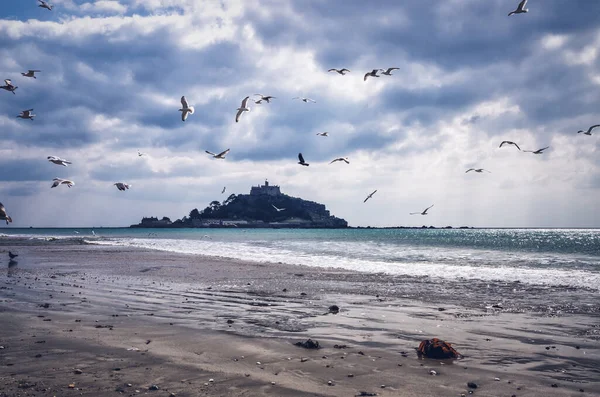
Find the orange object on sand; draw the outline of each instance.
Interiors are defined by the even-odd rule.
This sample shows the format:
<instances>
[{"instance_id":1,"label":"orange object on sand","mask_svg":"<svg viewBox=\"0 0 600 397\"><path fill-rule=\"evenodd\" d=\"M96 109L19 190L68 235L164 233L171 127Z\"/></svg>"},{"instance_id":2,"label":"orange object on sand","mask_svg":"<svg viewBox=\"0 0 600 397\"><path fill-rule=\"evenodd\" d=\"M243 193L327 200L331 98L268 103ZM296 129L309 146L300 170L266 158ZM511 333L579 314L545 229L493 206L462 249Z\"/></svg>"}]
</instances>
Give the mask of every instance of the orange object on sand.
<instances>
[{"instance_id":1,"label":"orange object on sand","mask_svg":"<svg viewBox=\"0 0 600 397\"><path fill-rule=\"evenodd\" d=\"M419 356L423 356L436 359L460 358L462 357L451 345L451 344L437 338L435 338L428 340L423 340L420 344L417 350Z\"/></svg>"}]
</instances>

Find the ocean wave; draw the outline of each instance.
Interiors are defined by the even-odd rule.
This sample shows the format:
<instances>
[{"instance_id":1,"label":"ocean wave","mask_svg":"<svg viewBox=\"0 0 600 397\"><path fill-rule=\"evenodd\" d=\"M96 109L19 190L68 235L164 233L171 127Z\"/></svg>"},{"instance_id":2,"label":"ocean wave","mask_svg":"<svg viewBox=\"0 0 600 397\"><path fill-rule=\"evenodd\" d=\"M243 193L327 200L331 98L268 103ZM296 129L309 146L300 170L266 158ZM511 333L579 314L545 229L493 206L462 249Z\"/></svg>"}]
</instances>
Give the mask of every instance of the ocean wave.
<instances>
[{"instance_id":1,"label":"ocean wave","mask_svg":"<svg viewBox=\"0 0 600 397\"><path fill-rule=\"evenodd\" d=\"M428 276L450 280L473 279L486 281L517 282L535 285L562 286L600 290L600 273L582 268L569 268L574 263L587 265L592 269L598 265L594 260L576 259L565 256L547 254L540 257L511 252L479 251L459 249L439 249L428 247L405 248L401 250L396 247L387 247L365 242L359 244L341 243L320 245L315 242L294 242L290 244L270 241L227 242L210 240L197 240L126 238L109 239L102 240L84 240L91 244L136 247L178 253L227 258L259 262L282 263L323 268L337 268L361 272L380 273L421 277Z\"/></svg>"}]
</instances>

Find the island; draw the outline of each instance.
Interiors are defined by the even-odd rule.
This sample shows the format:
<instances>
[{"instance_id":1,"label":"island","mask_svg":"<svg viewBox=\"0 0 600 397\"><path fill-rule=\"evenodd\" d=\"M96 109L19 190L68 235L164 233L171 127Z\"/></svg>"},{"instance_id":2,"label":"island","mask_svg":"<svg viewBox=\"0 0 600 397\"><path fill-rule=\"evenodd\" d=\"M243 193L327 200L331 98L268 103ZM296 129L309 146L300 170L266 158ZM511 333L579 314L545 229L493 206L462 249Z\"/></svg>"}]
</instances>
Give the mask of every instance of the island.
<instances>
[{"instance_id":1,"label":"island","mask_svg":"<svg viewBox=\"0 0 600 397\"><path fill-rule=\"evenodd\" d=\"M172 222L167 216L160 219L156 217L144 217L140 223L129 227L134 228L229 228L233 227L244 228L347 228L349 224L345 220L331 215L324 205L281 193L280 186L271 185L266 180L264 185L252 186L249 194L230 194L224 202L212 201L204 210L193 209L188 215Z\"/></svg>"}]
</instances>

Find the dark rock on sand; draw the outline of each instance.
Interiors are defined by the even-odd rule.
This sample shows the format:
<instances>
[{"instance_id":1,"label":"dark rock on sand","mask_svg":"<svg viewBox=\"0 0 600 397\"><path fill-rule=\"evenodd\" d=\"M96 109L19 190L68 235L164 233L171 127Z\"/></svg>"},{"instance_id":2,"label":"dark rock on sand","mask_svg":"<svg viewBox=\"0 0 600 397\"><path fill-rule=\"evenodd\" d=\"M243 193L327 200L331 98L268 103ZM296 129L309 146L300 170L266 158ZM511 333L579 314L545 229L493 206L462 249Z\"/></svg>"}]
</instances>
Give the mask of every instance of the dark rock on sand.
<instances>
[{"instance_id":1,"label":"dark rock on sand","mask_svg":"<svg viewBox=\"0 0 600 397\"><path fill-rule=\"evenodd\" d=\"M159 387L156 385L151 385L148 389L148 390L153 391L159 390Z\"/></svg>"},{"instance_id":2,"label":"dark rock on sand","mask_svg":"<svg viewBox=\"0 0 600 397\"><path fill-rule=\"evenodd\" d=\"M318 341L314 341L311 339L309 339L304 342L296 342L295 345L301 347L308 349L319 349L320 347L319 343Z\"/></svg>"},{"instance_id":3,"label":"dark rock on sand","mask_svg":"<svg viewBox=\"0 0 600 397\"><path fill-rule=\"evenodd\" d=\"M377 393L368 392L364 391L362 391L358 393L360 394L354 395L357 397L368 397L377 396Z\"/></svg>"},{"instance_id":4,"label":"dark rock on sand","mask_svg":"<svg viewBox=\"0 0 600 397\"><path fill-rule=\"evenodd\" d=\"M423 340L420 344L417 350L419 356L423 356L428 358L439 359L447 359L452 358L456 359L462 356L453 348L452 348L451 344L437 338L434 338L430 340Z\"/></svg>"},{"instance_id":5,"label":"dark rock on sand","mask_svg":"<svg viewBox=\"0 0 600 397\"><path fill-rule=\"evenodd\" d=\"M338 314L340 310L340 308L336 305L332 305L328 307L330 313L334 314Z\"/></svg>"},{"instance_id":6,"label":"dark rock on sand","mask_svg":"<svg viewBox=\"0 0 600 397\"><path fill-rule=\"evenodd\" d=\"M335 344L333 347L337 349L343 349L347 348L347 345L341 345Z\"/></svg>"},{"instance_id":7,"label":"dark rock on sand","mask_svg":"<svg viewBox=\"0 0 600 397\"><path fill-rule=\"evenodd\" d=\"M83 373L83 371L79 369L75 369L74 372L74 374L78 374L79 375Z\"/></svg>"},{"instance_id":8,"label":"dark rock on sand","mask_svg":"<svg viewBox=\"0 0 600 397\"><path fill-rule=\"evenodd\" d=\"M227 322L227 324L233 324L234 322L234 320L228 319Z\"/></svg>"},{"instance_id":9,"label":"dark rock on sand","mask_svg":"<svg viewBox=\"0 0 600 397\"><path fill-rule=\"evenodd\" d=\"M469 388L474 389L478 388L478 385L476 383L472 382L468 382L467 385Z\"/></svg>"},{"instance_id":10,"label":"dark rock on sand","mask_svg":"<svg viewBox=\"0 0 600 397\"><path fill-rule=\"evenodd\" d=\"M50 304L48 303L43 303L45 304L40 304L39 307L43 308L47 308L46 309L50 307Z\"/></svg>"}]
</instances>

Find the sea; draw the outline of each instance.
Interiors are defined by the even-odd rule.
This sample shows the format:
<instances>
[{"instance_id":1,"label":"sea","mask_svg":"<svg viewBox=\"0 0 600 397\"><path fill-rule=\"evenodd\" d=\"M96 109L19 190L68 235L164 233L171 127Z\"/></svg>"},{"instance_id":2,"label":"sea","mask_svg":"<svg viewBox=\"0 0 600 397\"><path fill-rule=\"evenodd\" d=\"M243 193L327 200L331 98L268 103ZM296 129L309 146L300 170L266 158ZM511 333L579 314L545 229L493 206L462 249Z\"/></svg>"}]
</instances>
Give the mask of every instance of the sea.
<instances>
[{"instance_id":1,"label":"sea","mask_svg":"<svg viewBox=\"0 0 600 397\"><path fill-rule=\"evenodd\" d=\"M10 239L15 237L41 241L78 239L90 244L143 248L171 252L261 262L295 264L321 268L336 268L359 272L453 280L470 280L511 283L516 282L531 285L585 289L600 294L600 229L233 229L144 229L122 228L76 229L62 228L58 229L0 229L0 236Z\"/></svg>"}]
</instances>

